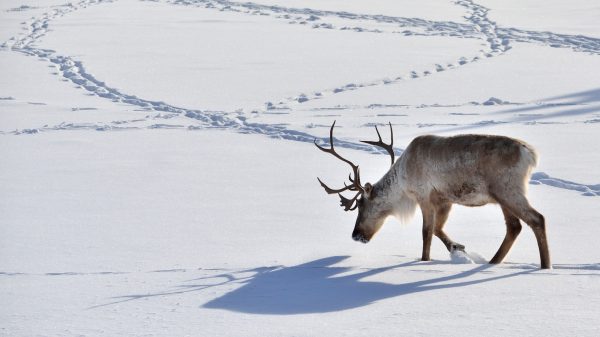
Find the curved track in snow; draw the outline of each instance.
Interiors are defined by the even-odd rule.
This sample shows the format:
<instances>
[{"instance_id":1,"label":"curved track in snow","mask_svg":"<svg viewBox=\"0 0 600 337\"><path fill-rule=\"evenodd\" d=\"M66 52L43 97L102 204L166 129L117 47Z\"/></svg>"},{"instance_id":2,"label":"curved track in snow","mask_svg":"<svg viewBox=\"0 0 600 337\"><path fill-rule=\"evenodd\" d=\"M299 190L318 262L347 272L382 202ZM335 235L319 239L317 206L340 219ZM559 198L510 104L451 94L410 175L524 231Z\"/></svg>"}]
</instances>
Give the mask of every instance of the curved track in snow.
<instances>
[{"instance_id":1,"label":"curved track in snow","mask_svg":"<svg viewBox=\"0 0 600 337\"><path fill-rule=\"evenodd\" d=\"M301 94L281 101L282 107L292 103L300 103L345 91L392 83L428 75L505 53L511 48L511 41L534 43L555 47L570 48L574 51L600 55L600 39L543 32L527 31L511 28L500 28L487 17L488 9L469 0L459 0L455 3L465 8L468 14L466 18L470 24L430 21L421 19L376 15L270 6L247 2L237 2L222 0L174 0L166 2L176 5L193 6L243 13L249 15L265 15L296 22L308 22L330 17L355 22L353 26L343 26L338 28L326 23L313 24L311 28L350 30L360 33L401 33L405 35L431 35L482 39L488 46L476 56L462 57L454 63L445 65L437 64L430 69L412 71L408 77L396 76L357 84L353 83L323 90L316 90L311 94ZM28 26L28 33L23 36L6 41L0 47L5 50L11 50L40 58L54 64L64 78L79 86L91 94L117 102L129 104L160 113L183 115L199 122L202 128L219 128L235 130L241 133L263 134L275 138L312 143L316 139L321 142L328 142L327 138L319 138L307 133L290 129L285 126L252 122L252 118L238 112L217 111L181 108L161 101L148 100L122 92L95 78L81 62L69 56L59 55L53 50L37 48L34 43L47 34L51 20L92 5L112 2L112 0L82 0L57 7L37 18L32 18ZM551 177L541 172L532 176L532 183L580 191L585 195L600 196L600 185L586 185ZM57 126L11 132L16 134L55 130L81 129L106 130L127 128L127 125L111 126L107 125L64 123ZM366 145L336 139L336 146L374 153L382 153L379 149ZM360 22L375 22L391 26L387 31L360 28ZM148 128L181 127L163 124L153 124ZM399 27L405 29L400 32Z\"/></svg>"}]
</instances>

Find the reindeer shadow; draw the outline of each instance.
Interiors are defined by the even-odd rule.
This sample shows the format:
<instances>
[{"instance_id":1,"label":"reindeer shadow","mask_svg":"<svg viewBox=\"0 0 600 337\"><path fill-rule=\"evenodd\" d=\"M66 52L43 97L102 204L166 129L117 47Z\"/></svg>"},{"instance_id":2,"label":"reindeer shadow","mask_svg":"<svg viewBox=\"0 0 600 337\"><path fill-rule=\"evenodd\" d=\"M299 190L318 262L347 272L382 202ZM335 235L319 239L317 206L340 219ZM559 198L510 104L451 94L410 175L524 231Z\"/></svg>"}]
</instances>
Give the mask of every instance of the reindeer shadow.
<instances>
[{"instance_id":1,"label":"reindeer shadow","mask_svg":"<svg viewBox=\"0 0 600 337\"><path fill-rule=\"evenodd\" d=\"M377 301L394 297L439 289L454 288L488 282L534 272L534 270L527 270L486 278L466 279L470 276L480 273L491 266L479 265L469 270L454 275L398 284L360 280L393 269L415 265L423 262L412 262L380 268L372 269L355 273L355 269L332 266L348 258L347 256L333 256L290 267L261 268L253 271L255 275L242 280L243 286L232 291L203 305L204 308L219 309L244 313L285 315L333 312L365 306ZM230 281L238 279L235 275L220 275Z\"/></svg>"}]
</instances>

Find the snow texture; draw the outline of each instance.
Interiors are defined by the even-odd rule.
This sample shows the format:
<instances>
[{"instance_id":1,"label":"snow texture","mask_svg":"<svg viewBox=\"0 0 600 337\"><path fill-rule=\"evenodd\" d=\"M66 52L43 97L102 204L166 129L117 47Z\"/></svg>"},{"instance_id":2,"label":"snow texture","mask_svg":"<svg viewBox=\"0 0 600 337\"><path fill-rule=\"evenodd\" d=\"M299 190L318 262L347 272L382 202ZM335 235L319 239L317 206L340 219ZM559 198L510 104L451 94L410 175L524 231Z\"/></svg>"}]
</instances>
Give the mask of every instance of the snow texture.
<instances>
[{"instance_id":1,"label":"snow texture","mask_svg":"<svg viewBox=\"0 0 600 337\"><path fill-rule=\"evenodd\" d=\"M7 0L0 4L0 296L0 336L334 336L455 336L542 336L598 336L600 331L595 322L600 311L600 255L595 242L600 198L600 92L597 75L600 70L600 9L594 1L520 1L518 5L496 0L419 1L415 0L256 0L251 2L218 0L78 0L74 2ZM503 265L487 265L506 233L500 209L493 205L477 208L454 207L445 229L467 248L449 253L437 238L432 246L432 262L419 262L421 246L420 218L403 227L391 219L367 246L349 239L356 214L340 212L336 198L324 194L315 177L341 182L349 169L316 149L312 143L328 144L331 122L336 120L336 148L360 164L363 182L378 180L390 164L384 151L358 141L375 137L374 125L388 138L387 123L393 124L395 151L398 156L414 137L425 134L450 135L465 133L501 134L525 140L537 149L542 158L529 183L529 200L546 218L554 269L540 271L536 239L526 225Z\"/></svg>"}]
</instances>

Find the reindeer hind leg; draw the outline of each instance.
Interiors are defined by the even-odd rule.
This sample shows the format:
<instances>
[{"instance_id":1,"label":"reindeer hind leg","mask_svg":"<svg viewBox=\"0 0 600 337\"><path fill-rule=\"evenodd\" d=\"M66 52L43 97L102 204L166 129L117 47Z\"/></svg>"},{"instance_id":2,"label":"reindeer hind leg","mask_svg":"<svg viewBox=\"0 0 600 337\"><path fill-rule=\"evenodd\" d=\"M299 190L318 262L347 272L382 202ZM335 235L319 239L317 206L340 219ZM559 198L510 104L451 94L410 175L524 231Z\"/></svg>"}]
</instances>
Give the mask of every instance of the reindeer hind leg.
<instances>
[{"instance_id":1,"label":"reindeer hind leg","mask_svg":"<svg viewBox=\"0 0 600 337\"><path fill-rule=\"evenodd\" d=\"M515 240L519 234L522 228L522 226L518 218L511 213L506 207L502 206L502 211L504 215L506 226L506 234L504 239L501 245L496 253L489 263L492 264L498 264L502 262L507 254L510 250Z\"/></svg>"},{"instance_id":2,"label":"reindeer hind leg","mask_svg":"<svg viewBox=\"0 0 600 337\"><path fill-rule=\"evenodd\" d=\"M545 222L544 216L531 207L527 208L521 216L518 216L531 227L535 235L539 250L541 269L550 269L552 268L550 260L549 246L548 246Z\"/></svg>"},{"instance_id":3,"label":"reindeer hind leg","mask_svg":"<svg viewBox=\"0 0 600 337\"><path fill-rule=\"evenodd\" d=\"M507 200L498 200L501 205L507 208L510 213L522 220L531 227L535 235L538 246L540 258L540 264L542 269L550 269L551 267L549 248L547 240L545 221L545 218L531 206L526 198L523 194L518 194Z\"/></svg>"}]
</instances>

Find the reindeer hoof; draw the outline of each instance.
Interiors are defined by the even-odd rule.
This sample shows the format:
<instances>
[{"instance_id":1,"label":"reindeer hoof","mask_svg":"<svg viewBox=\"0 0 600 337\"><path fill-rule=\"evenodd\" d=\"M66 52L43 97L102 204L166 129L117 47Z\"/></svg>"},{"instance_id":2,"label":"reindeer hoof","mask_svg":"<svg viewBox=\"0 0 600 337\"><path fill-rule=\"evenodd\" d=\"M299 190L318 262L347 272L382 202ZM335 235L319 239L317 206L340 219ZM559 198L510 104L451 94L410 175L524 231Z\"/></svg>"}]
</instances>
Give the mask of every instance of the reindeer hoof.
<instances>
[{"instance_id":1,"label":"reindeer hoof","mask_svg":"<svg viewBox=\"0 0 600 337\"><path fill-rule=\"evenodd\" d=\"M452 243L450 247L450 251L451 253L458 250L464 252L465 250L465 246L461 244L456 243Z\"/></svg>"}]
</instances>

